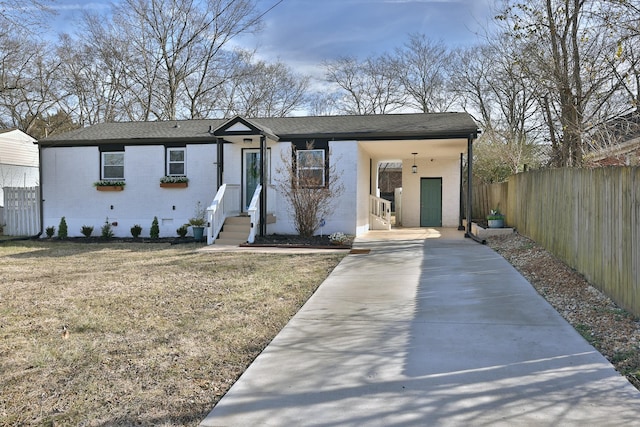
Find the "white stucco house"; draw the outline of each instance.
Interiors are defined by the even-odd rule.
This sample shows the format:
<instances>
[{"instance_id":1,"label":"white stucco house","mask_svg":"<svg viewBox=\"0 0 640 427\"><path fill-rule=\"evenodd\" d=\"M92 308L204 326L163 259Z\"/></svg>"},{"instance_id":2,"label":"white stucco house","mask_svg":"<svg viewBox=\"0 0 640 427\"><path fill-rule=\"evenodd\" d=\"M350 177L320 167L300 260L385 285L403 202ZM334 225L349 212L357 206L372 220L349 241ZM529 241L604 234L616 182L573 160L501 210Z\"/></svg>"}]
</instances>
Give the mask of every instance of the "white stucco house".
<instances>
[{"instance_id":1,"label":"white stucco house","mask_svg":"<svg viewBox=\"0 0 640 427\"><path fill-rule=\"evenodd\" d=\"M467 154L478 135L477 123L466 113L416 114L266 118L243 118L154 122L104 123L50 137L39 142L42 179L42 205L43 227L57 226L62 216L66 219L70 236L79 236L82 225L94 226L98 230L108 217L116 236L127 237L131 226L138 223L143 229L142 236L148 236L153 217L158 217L161 237L176 237L176 229L193 216L197 201L208 207L208 243L215 243L217 238L250 241L253 234L295 234L291 208L274 184L282 178L283 165L296 165L297 173L313 177L318 187L328 185L330 169L338 174L345 190L336 200L332 216L325 219L323 234L338 232L359 235L369 230L390 228L388 203L378 198L378 163L386 161L402 162L402 224L406 227L457 227L461 225L462 156ZM160 179L168 176L177 181L186 176L189 181L169 188ZM99 181L120 184L112 192L93 185ZM230 225L236 217L247 219L244 226Z\"/></svg>"}]
</instances>

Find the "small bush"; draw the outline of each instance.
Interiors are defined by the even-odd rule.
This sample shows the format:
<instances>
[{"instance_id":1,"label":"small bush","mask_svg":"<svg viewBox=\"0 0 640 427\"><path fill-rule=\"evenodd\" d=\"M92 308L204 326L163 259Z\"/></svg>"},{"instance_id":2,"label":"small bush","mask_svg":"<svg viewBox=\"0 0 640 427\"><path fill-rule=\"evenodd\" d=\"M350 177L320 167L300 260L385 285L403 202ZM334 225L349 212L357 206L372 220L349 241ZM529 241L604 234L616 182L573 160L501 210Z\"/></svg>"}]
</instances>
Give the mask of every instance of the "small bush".
<instances>
[{"instance_id":1,"label":"small bush","mask_svg":"<svg viewBox=\"0 0 640 427\"><path fill-rule=\"evenodd\" d=\"M58 229L58 238L62 239L66 239L68 236L68 230L66 220L64 216L63 216L60 221Z\"/></svg>"},{"instance_id":2,"label":"small bush","mask_svg":"<svg viewBox=\"0 0 640 427\"><path fill-rule=\"evenodd\" d=\"M93 232L94 228L93 226L86 226L86 225L81 227L81 232L86 238L90 237Z\"/></svg>"},{"instance_id":3,"label":"small bush","mask_svg":"<svg viewBox=\"0 0 640 427\"><path fill-rule=\"evenodd\" d=\"M54 226L50 226L46 228L45 231L47 238L51 239L54 236L55 232L55 228Z\"/></svg>"},{"instance_id":4,"label":"small bush","mask_svg":"<svg viewBox=\"0 0 640 427\"><path fill-rule=\"evenodd\" d=\"M176 232L180 238L185 238L188 232L188 224L184 224L176 230Z\"/></svg>"},{"instance_id":5,"label":"small bush","mask_svg":"<svg viewBox=\"0 0 640 427\"><path fill-rule=\"evenodd\" d=\"M112 225L109 222L108 218L106 218L105 223L102 227L101 230L101 237L107 239L113 238L114 234L112 229Z\"/></svg>"},{"instance_id":6,"label":"small bush","mask_svg":"<svg viewBox=\"0 0 640 427\"><path fill-rule=\"evenodd\" d=\"M142 231L142 227L140 225L136 224L135 225L131 227L130 231L133 238L138 238L140 235Z\"/></svg>"},{"instance_id":7,"label":"small bush","mask_svg":"<svg viewBox=\"0 0 640 427\"><path fill-rule=\"evenodd\" d=\"M154 216L150 230L150 238L153 239L158 239L159 237L159 225L158 220L156 216Z\"/></svg>"}]
</instances>

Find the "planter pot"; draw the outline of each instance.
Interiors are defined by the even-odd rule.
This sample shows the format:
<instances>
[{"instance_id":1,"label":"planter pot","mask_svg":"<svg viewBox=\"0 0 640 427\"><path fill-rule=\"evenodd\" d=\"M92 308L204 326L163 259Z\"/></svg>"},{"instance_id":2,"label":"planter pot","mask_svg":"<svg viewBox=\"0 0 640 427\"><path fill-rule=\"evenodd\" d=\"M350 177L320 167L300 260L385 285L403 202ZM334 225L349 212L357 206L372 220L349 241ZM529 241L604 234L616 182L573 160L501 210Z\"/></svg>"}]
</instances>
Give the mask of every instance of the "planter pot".
<instances>
[{"instance_id":1,"label":"planter pot","mask_svg":"<svg viewBox=\"0 0 640 427\"><path fill-rule=\"evenodd\" d=\"M123 191L124 187L122 186L96 186L96 190L99 191Z\"/></svg>"},{"instance_id":2,"label":"planter pot","mask_svg":"<svg viewBox=\"0 0 640 427\"><path fill-rule=\"evenodd\" d=\"M504 226L504 219L489 219L488 222L488 227L491 228L503 228Z\"/></svg>"},{"instance_id":3,"label":"planter pot","mask_svg":"<svg viewBox=\"0 0 640 427\"><path fill-rule=\"evenodd\" d=\"M194 240L198 241L202 241L204 232L204 227L202 227L192 226L193 232Z\"/></svg>"},{"instance_id":4,"label":"planter pot","mask_svg":"<svg viewBox=\"0 0 640 427\"><path fill-rule=\"evenodd\" d=\"M188 183L186 182L181 182L177 183L160 183L160 187L165 188L184 188L188 187Z\"/></svg>"}]
</instances>

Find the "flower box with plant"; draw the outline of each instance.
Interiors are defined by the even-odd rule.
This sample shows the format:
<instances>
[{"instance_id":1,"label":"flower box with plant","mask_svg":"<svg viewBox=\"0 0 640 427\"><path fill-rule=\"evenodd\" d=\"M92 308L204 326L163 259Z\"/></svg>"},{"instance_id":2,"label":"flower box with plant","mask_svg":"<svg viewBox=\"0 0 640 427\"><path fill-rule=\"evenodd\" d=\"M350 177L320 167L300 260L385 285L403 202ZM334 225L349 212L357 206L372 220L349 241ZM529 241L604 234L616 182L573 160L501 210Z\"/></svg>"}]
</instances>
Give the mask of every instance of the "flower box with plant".
<instances>
[{"instance_id":1,"label":"flower box with plant","mask_svg":"<svg viewBox=\"0 0 640 427\"><path fill-rule=\"evenodd\" d=\"M165 188L187 188L189 179L185 176L165 176L160 179L160 187Z\"/></svg>"},{"instance_id":2,"label":"flower box with plant","mask_svg":"<svg viewBox=\"0 0 640 427\"><path fill-rule=\"evenodd\" d=\"M487 219L489 228L503 228L504 226L504 215L500 212L499 208L495 208L497 209L491 210L489 215L487 215Z\"/></svg>"},{"instance_id":3,"label":"flower box with plant","mask_svg":"<svg viewBox=\"0 0 640 427\"><path fill-rule=\"evenodd\" d=\"M94 182L93 186L94 185L98 191L122 191L127 182L120 180L99 180L101 181Z\"/></svg>"}]
</instances>

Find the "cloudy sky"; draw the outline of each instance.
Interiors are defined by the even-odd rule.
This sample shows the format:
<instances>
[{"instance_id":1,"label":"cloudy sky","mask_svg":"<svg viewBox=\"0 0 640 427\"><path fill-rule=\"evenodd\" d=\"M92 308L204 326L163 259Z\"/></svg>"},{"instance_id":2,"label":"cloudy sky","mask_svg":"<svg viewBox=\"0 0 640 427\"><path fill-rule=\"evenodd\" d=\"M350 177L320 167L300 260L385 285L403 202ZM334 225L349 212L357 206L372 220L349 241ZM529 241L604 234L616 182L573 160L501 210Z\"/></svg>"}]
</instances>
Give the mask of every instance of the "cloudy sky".
<instances>
[{"instance_id":1,"label":"cloudy sky","mask_svg":"<svg viewBox=\"0 0 640 427\"><path fill-rule=\"evenodd\" d=\"M431 40L442 41L451 46L467 45L479 41L484 28L488 27L492 15L491 6L495 0L258 0L258 8L262 11L268 11L264 16L264 28L258 35L240 37L234 42L250 49L256 48L263 60L278 60L288 64L297 71L312 75L316 74L322 61L342 56L354 55L361 58L390 51L404 43L409 33L425 33ZM108 12L110 1L57 0L59 14L54 23L54 30L73 32L74 22L81 14L82 8Z\"/></svg>"}]
</instances>

